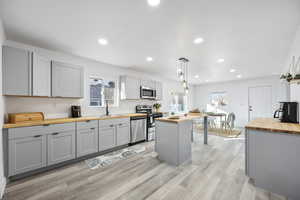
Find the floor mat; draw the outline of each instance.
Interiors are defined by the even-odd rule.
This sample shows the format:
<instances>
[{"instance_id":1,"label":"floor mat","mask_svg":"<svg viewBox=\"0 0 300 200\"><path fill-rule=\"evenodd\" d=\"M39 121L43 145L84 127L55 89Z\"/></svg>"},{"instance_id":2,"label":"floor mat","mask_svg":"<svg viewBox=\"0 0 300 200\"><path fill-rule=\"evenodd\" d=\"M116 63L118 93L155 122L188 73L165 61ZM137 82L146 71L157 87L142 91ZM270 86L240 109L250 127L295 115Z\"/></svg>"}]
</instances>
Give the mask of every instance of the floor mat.
<instances>
[{"instance_id":1,"label":"floor mat","mask_svg":"<svg viewBox=\"0 0 300 200\"><path fill-rule=\"evenodd\" d=\"M134 146L123 149L115 151L111 153L110 153L100 156L90 159L86 160L85 162L90 169L96 169L100 167L105 167L111 165L116 162L120 160L121 160L134 156L134 155L142 153L146 151L146 147L142 146Z\"/></svg>"}]
</instances>

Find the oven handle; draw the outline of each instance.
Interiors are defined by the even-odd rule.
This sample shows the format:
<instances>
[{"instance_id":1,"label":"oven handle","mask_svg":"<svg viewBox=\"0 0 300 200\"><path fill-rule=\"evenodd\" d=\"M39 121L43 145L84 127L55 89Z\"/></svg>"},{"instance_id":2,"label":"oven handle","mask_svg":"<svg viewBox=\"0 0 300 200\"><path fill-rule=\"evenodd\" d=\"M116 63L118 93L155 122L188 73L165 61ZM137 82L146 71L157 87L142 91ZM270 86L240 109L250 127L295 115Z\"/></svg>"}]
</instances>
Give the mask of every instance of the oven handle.
<instances>
[{"instance_id":1,"label":"oven handle","mask_svg":"<svg viewBox=\"0 0 300 200\"><path fill-rule=\"evenodd\" d=\"M141 116L139 117L131 117L130 120L138 120L147 119L147 117L145 116Z\"/></svg>"}]
</instances>

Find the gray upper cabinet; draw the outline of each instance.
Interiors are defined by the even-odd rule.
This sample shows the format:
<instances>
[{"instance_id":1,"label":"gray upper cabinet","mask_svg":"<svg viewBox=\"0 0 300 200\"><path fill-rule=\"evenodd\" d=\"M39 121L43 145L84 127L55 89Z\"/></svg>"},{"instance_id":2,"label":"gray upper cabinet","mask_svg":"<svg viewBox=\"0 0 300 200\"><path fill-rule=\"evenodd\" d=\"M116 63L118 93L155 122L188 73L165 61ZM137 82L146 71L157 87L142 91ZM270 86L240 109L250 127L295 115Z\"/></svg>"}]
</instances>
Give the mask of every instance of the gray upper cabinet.
<instances>
[{"instance_id":1,"label":"gray upper cabinet","mask_svg":"<svg viewBox=\"0 0 300 200\"><path fill-rule=\"evenodd\" d=\"M84 83L83 68L81 67L63 63L54 61L52 61L52 96L55 97L62 97L79 98L83 98L83 87Z\"/></svg>"},{"instance_id":2,"label":"gray upper cabinet","mask_svg":"<svg viewBox=\"0 0 300 200\"><path fill-rule=\"evenodd\" d=\"M3 48L3 94L6 95L11 95L30 96L31 94L31 56L32 56L31 52L22 49L5 46Z\"/></svg>"},{"instance_id":3,"label":"gray upper cabinet","mask_svg":"<svg viewBox=\"0 0 300 200\"><path fill-rule=\"evenodd\" d=\"M70 160L75 158L75 137L76 137L75 133L75 129L71 130L59 132L55 132L51 134L47 135L47 140L48 146L47 144L48 150L48 165L56 164L65 161Z\"/></svg>"},{"instance_id":4,"label":"gray upper cabinet","mask_svg":"<svg viewBox=\"0 0 300 200\"><path fill-rule=\"evenodd\" d=\"M46 96L50 97L51 95L51 60L45 56L35 53L33 53L32 72L32 95L35 96Z\"/></svg>"},{"instance_id":5,"label":"gray upper cabinet","mask_svg":"<svg viewBox=\"0 0 300 200\"><path fill-rule=\"evenodd\" d=\"M11 176L29 171L36 169L41 168L46 166L46 137L42 135L38 135L34 136L31 136L22 138L14 139L9 140L9 154L8 175Z\"/></svg>"},{"instance_id":6,"label":"gray upper cabinet","mask_svg":"<svg viewBox=\"0 0 300 200\"><path fill-rule=\"evenodd\" d=\"M163 98L163 87L161 82L156 82L156 100L162 100Z\"/></svg>"},{"instance_id":7,"label":"gray upper cabinet","mask_svg":"<svg viewBox=\"0 0 300 200\"><path fill-rule=\"evenodd\" d=\"M98 152L98 122L96 119L95 121L77 122L77 157L79 157L90 154Z\"/></svg>"},{"instance_id":8,"label":"gray upper cabinet","mask_svg":"<svg viewBox=\"0 0 300 200\"><path fill-rule=\"evenodd\" d=\"M122 100L135 100L140 99L140 88L141 82L140 84L140 79L134 77L126 76L121 76L120 79L120 96Z\"/></svg>"},{"instance_id":9,"label":"gray upper cabinet","mask_svg":"<svg viewBox=\"0 0 300 200\"><path fill-rule=\"evenodd\" d=\"M152 80L141 80L141 86L153 89L157 88L156 87L156 82Z\"/></svg>"}]
</instances>

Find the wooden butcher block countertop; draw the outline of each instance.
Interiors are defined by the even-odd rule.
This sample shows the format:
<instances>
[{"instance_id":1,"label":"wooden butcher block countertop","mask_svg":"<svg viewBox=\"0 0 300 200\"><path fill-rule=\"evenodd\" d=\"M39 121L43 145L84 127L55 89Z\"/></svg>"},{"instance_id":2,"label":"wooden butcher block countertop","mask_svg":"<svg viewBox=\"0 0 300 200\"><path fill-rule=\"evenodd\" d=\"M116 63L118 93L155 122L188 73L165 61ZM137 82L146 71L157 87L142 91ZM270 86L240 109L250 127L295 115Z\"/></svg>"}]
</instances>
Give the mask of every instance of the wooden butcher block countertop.
<instances>
[{"instance_id":1,"label":"wooden butcher block countertop","mask_svg":"<svg viewBox=\"0 0 300 200\"><path fill-rule=\"evenodd\" d=\"M299 134L300 136L300 124L290 123L282 123L278 120L271 118L259 118L254 120L253 120L248 123L245 128L248 129L255 130L259 130L273 132L278 132L294 134Z\"/></svg>"},{"instance_id":2,"label":"wooden butcher block countertop","mask_svg":"<svg viewBox=\"0 0 300 200\"><path fill-rule=\"evenodd\" d=\"M164 117L156 119L156 120L166 122L175 123L179 123L184 121L191 120L204 117L205 116L206 116L205 114L197 113L190 113L186 116L176 116Z\"/></svg>"},{"instance_id":3,"label":"wooden butcher block countertop","mask_svg":"<svg viewBox=\"0 0 300 200\"><path fill-rule=\"evenodd\" d=\"M140 116L146 116L146 114L138 113L133 113L131 114L124 114L105 116L98 116L100 117L95 116L75 118L62 118L52 119L48 119L37 121L30 121L14 123L8 123L4 124L3 128L12 128L25 127L42 125L53 124L59 124L64 123L77 122L93 120L101 120L114 119L131 117Z\"/></svg>"}]
</instances>

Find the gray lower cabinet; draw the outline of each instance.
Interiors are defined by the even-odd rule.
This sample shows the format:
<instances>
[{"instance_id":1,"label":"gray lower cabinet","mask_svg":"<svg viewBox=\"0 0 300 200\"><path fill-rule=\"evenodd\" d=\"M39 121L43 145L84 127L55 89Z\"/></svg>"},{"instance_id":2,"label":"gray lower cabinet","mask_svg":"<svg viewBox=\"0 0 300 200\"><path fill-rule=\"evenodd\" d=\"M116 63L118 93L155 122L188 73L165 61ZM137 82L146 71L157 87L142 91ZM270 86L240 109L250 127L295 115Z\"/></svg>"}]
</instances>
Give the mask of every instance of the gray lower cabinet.
<instances>
[{"instance_id":1,"label":"gray lower cabinet","mask_svg":"<svg viewBox=\"0 0 300 200\"><path fill-rule=\"evenodd\" d=\"M100 120L99 123L99 151L101 151L113 148L119 146L129 144L130 140L130 119L128 118L123 118L121 119Z\"/></svg>"},{"instance_id":2,"label":"gray lower cabinet","mask_svg":"<svg viewBox=\"0 0 300 200\"><path fill-rule=\"evenodd\" d=\"M4 146L5 147L5 159L8 160L6 168L9 177L41 168L49 166L70 160L83 156L114 148L115 147L129 144L130 140L130 118L121 118L123 119L96 120L81 122L57 124L17 128L5 129L3 130L5 142Z\"/></svg>"},{"instance_id":3,"label":"gray lower cabinet","mask_svg":"<svg viewBox=\"0 0 300 200\"><path fill-rule=\"evenodd\" d=\"M105 150L110 149L116 146L116 128L112 123L111 125L107 125L105 126L99 127L99 151L101 151Z\"/></svg>"},{"instance_id":4,"label":"gray lower cabinet","mask_svg":"<svg viewBox=\"0 0 300 200\"><path fill-rule=\"evenodd\" d=\"M79 98L83 98L83 88L84 83L83 68L81 67L68 64L54 61L52 61L52 96L55 97L62 97Z\"/></svg>"},{"instance_id":5,"label":"gray lower cabinet","mask_svg":"<svg viewBox=\"0 0 300 200\"><path fill-rule=\"evenodd\" d=\"M5 46L3 48L3 75L2 73L3 81L3 95L10 95L31 96L31 64L32 58L31 60L32 53L26 50Z\"/></svg>"},{"instance_id":6,"label":"gray lower cabinet","mask_svg":"<svg viewBox=\"0 0 300 200\"><path fill-rule=\"evenodd\" d=\"M23 138L10 139L8 143L9 148L8 150L9 156L8 154L9 162L8 175L11 176L29 171L44 167L46 166L47 157L46 154L46 136L41 135L37 135L35 136L31 136Z\"/></svg>"},{"instance_id":7,"label":"gray lower cabinet","mask_svg":"<svg viewBox=\"0 0 300 200\"><path fill-rule=\"evenodd\" d=\"M56 164L65 161L70 160L75 158L75 139L76 135L75 134L75 130L68 130L70 131L61 132L57 132L47 135L47 144L48 150L47 148L48 160L48 165Z\"/></svg>"},{"instance_id":8,"label":"gray lower cabinet","mask_svg":"<svg viewBox=\"0 0 300 200\"><path fill-rule=\"evenodd\" d=\"M300 194L299 190L300 186L300 175L299 171L300 167L300 162L299 158L300 152L300 135L284 133L246 129L246 174L253 179L255 186L260 187L278 194L286 196L293 200L300 199Z\"/></svg>"},{"instance_id":9,"label":"gray lower cabinet","mask_svg":"<svg viewBox=\"0 0 300 200\"><path fill-rule=\"evenodd\" d=\"M77 157L79 157L98 152L98 121L88 121L86 122L77 122L77 128L76 132L77 136Z\"/></svg>"},{"instance_id":10,"label":"gray lower cabinet","mask_svg":"<svg viewBox=\"0 0 300 200\"><path fill-rule=\"evenodd\" d=\"M129 124L124 123L124 124L121 123L117 125L116 132L117 136L116 134L117 147L118 146L124 145L130 143L130 128Z\"/></svg>"}]
</instances>

